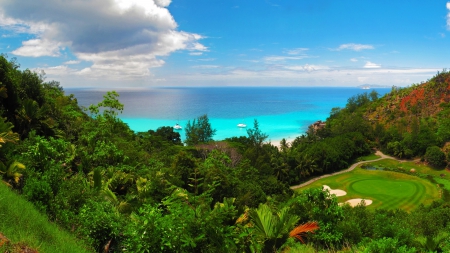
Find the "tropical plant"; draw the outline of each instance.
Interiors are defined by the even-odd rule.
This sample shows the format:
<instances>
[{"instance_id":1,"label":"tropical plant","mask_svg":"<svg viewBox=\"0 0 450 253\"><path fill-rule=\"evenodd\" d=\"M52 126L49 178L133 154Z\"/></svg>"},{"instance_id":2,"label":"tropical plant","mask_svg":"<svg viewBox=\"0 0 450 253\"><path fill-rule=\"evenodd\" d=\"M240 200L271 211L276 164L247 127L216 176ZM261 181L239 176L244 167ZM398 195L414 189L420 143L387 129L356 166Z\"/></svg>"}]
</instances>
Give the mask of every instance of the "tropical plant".
<instances>
[{"instance_id":1,"label":"tropical plant","mask_svg":"<svg viewBox=\"0 0 450 253\"><path fill-rule=\"evenodd\" d=\"M6 118L0 117L0 147L2 147L2 144L5 143L15 143L19 140L19 136L18 134L13 132L12 130L14 126L12 123L8 122L6 122Z\"/></svg>"},{"instance_id":2,"label":"tropical plant","mask_svg":"<svg viewBox=\"0 0 450 253\"><path fill-rule=\"evenodd\" d=\"M289 234L290 237L292 237L296 238L303 243L305 243L304 238L305 233L309 232L313 232L318 229L319 229L319 226L317 222L306 222L308 223L301 224L294 228Z\"/></svg>"},{"instance_id":3,"label":"tropical plant","mask_svg":"<svg viewBox=\"0 0 450 253\"><path fill-rule=\"evenodd\" d=\"M11 183L14 183L16 185L20 184L19 183L20 178L21 179L23 175L20 171L22 171L25 169L25 165L19 162L15 161L8 166L7 170L6 167L3 163L0 162L0 174L4 174L7 184L11 186Z\"/></svg>"},{"instance_id":4,"label":"tropical plant","mask_svg":"<svg viewBox=\"0 0 450 253\"><path fill-rule=\"evenodd\" d=\"M276 251L279 247L285 243L289 236L289 232L292 227L298 222L299 218L298 216L292 215L289 213L289 209L287 206L274 214L271 208L266 204L262 204L256 209L252 209L249 213L252 223L254 227L254 232L257 236L263 245L263 252L272 252Z\"/></svg>"}]
</instances>

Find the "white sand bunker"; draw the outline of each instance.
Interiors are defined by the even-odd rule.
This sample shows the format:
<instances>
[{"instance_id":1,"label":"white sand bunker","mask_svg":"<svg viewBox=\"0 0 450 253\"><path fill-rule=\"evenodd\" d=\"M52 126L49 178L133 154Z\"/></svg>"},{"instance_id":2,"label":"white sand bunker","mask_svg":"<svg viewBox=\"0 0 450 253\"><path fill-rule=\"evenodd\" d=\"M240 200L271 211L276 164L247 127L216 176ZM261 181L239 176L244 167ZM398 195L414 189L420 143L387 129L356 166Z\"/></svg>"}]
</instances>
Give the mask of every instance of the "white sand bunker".
<instances>
[{"instance_id":1,"label":"white sand bunker","mask_svg":"<svg viewBox=\"0 0 450 253\"><path fill-rule=\"evenodd\" d=\"M350 199L345 202L350 204L350 206L354 207L362 203L361 202L363 199L364 201L366 206L371 205L373 201L369 199L364 199L359 198L355 199Z\"/></svg>"},{"instance_id":2,"label":"white sand bunker","mask_svg":"<svg viewBox=\"0 0 450 253\"><path fill-rule=\"evenodd\" d=\"M334 190L329 187L330 186L324 185L323 186L323 190L326 191L324 190L329 190L331 196L332 195L334 194L337 197L346 195L347 193L345 191L338 189L334 189Z\"/></svg>"}]
</instances>

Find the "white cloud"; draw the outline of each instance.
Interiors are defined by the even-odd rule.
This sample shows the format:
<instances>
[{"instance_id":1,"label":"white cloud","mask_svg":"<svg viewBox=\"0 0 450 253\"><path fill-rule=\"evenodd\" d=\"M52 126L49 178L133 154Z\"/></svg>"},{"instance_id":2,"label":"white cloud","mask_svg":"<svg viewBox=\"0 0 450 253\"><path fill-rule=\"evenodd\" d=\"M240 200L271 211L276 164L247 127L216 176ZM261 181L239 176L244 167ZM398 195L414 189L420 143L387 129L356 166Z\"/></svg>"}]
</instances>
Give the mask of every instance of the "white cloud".
<instances>
[{"instance_id":1,"label":"white cloud","mask_svg":"<svg viewBox=\"0 0 450 253\"><path fill-rule=\"evenodd\" d=\"M369 61L367 61L363 68L381 68L381 65L380 64L376 64Z\"/></svg>"},{"instance_id":2,"label":"white cloud","mask_svg":"<svg viewBox=\"0 0 450 253\"><path fill-rule=\"evenodd\" d=\"M155 0L155 4L156 4L161 7L168 7L170 5L171 1L172 0Z\"/></svg>"},{"instance_id":3,"label":"white cloud","mask_svg":"<svg viewBox=\"0 0 450 253\"><path fill-rule=\"evenodd\" d=\"M192 68L205 69L215 69L221 67L217 65L195 65L197 66L192 66Z\"/></svg>"},{"instance_id":4,"label":"white cloud","mask_svg":"<svg viewBox=\"0 0 450 253\"><path fill-rule=\"evenodd\" d=\"M64 64L68 65L77 64L78 64L82 61L73 60L68 61L64 62Z\"/></svg>"},{"instance_id":5,"label":"white cloud","mask_svg":"<svg viewBox=\"0 0 450 253\"><path fill-rule=\"evenodd\" d=\"M203 52L190 52L189 55L198 56L203 54Z\"/></svg>"},{"instance_id":6,"label":"white cloud","mask_svg":"<svg viewBox=\"0 0 450 253\"><path fill-rule=\"evenodd\" d=\"M51 56L55 57L60 55L61 43L38 39L33 39L26 41L22 42L22 47L19 48L11 52L14 53L12 54L23 56L37 57L46 56Z\"/></svg>"},{"instance_id":7,"label":"white cloud","mask_svg":"<svg viewBox=\"0 0 450 253\"><path fill-rule=\"evenodd\" d=\"M350 61L355 62L359 61L355 58L351 58Z\"/></svg>"},{"instance_id":8,"label":"white cloud","mask_svg":"<svg viewBox=\"0 0 450 253\"><path fill-rule=\"evenodd\" d=\"M450 30L450 2L447 2L446 4L446 8L447 8L449 13L447 15L447 29Z\"/></svg>"},{"instance_id":9,"label":"white cloud","mask_svg":"<svg viewBox=\"0 0 450 253\"><path fill-rule=\"evenodd\" d=\"M304 64L306 65L300 66L286 66L285 69L299 71L304 71L309 72L321 70L326 70L330 68L328 66L314 65Z\"/></svg>"},{"instance_id":10,"label":"white cloud","mask_svg":"<svg viewBox=\"0 0 450 253\"><path fill-rule=\"evenodd\" d=\"M333 49L339 51L344 50L348 50L359 51L367 49L374 49L374 46L370 45L358 44L352 43L348 43L350 44L344 44L340 45L337 49Z\"/></svg>"},{"instance_id":11,"label":"white cloud","mask_svg":"<svg viewBox=\"0 0 450 253\"><path fill-rule=\"evenodd\" d=\"M410 68L340 68L312 65L270 68L261 70L259 69L252 69L237 68L220 72L214 71L195 74L179 74L168 77L166 77L168 85L178 86L182 84L188 86L208 86L212 83L238 86L242 85L251 86L272 86L276 85L285 86L354 86L360 85L363 83L367 83L385 85L389 87L393 85L400 86L405 86L420 82L428 79L440 69L425 68L424 69ZM313 71L307 71L308 68L313 68Z\"/></svg>"},{"instance_id":12,"label":"white cloud","mask_svg":"<svg viewBox=\"0 0 450 253\"><path fill-rule=\"evenodd\" d=\"M283 61L288 60L299 60L307 58L311 58L310 57L306 55L303 55L299 56L268 56L264 58L264 61L271 62Z\"/></svg>"},{"instance_id":13,"label":"white cloud","mask_svg":"<svg viewBox=\"0 0 450 253\"><path fill-rule=\"evenodd\" d=\"M42 0L25 1L7 0L0 0L0 27L18 33L29 33L33 38L22 42L22 46L16 49L12 53L17 55L34 57L47 56L57 57L61 55L61 50L67 48L80 60L91 62L91 66L77 73L94 77L115 78L119 77L128 78L151 76L149 68L162 66L165 62L158 57L169 55L176 50L188 50L198 54L209 50L199 42L204 36L177 30L177 24L167 8L172 0L100 0L78 1Z\"/></svg>"},{"instance_id":14,"label":"white cloud","mask_svg":"<svg viewBox=\"0 0 450 253\"><path fill-rule=\"evenodd\" d=\"M208 61L206 62L210 61L214 61L217 59L213 58L201 58L203 59L198 59L198 61Z\"/></svg>"},{"instance_id":15,"label":"white cloud","mask_svg":"<svg viewBox=\"0 0 450 253\"><path fill-rule=\"evenodd\" d=\"M307 48L296 48L294 49L288 50L285 52L289 55L295 55L304 54L304 52L310 50Z\"/></svg>"}]
</instances>

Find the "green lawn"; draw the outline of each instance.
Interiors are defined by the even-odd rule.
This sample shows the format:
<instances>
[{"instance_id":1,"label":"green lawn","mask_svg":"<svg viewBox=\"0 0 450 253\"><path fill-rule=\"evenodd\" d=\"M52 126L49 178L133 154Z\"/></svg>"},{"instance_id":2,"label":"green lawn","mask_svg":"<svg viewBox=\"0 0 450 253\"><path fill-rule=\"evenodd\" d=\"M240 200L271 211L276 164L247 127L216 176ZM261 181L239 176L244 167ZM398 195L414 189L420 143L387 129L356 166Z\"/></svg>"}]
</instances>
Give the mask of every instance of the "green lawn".
<instances>
[{"instance_id":1,"label":"green lawn","mask_svg":"<svg viewBox=\"0 0 450 253\"><path fill-rule=\"evenodd\" d=\"M349 199L362 198L373 200L373 204L367 207L372 208L392 209L401 208L409 211L415 209L420 203L429 204L434 200L438 200L440 196L438 187L427 180L421 178L400 173L377 170L367 170L358 168L350 172L322 179L315 182L305 187L297 190L301 191L305 189L320 187L327 185L334 189L340 189L346 191L348 195L338 197L338 202L344 202Z\"/></svg>"}]
</instances>

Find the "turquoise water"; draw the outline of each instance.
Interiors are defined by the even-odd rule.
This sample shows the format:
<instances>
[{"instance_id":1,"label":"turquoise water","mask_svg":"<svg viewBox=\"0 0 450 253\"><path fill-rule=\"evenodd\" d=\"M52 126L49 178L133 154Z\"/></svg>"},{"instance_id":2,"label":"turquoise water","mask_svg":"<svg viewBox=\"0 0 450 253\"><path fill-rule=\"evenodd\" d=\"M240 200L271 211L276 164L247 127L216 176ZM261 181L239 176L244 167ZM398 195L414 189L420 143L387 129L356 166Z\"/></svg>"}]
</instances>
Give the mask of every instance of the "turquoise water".
<instances>
[{"instance_id":1,"label":"turquoise water","mask_svg":"<svg viewBox=\"0 0 450 253\"><path fill-rule=\"evenodd\" d=\"M158 88L135 90L116 90L120 94L119 101L125 105L123 113L119 117L135 131L146 131L163 126L172 126L178 123L184 128L188 121L204 114L208 115L212 127L217 130L214 140L221 140L228 137L239 136L247 136L246 129L236 127L240 123L245 123L248 128L253 127L254 118L258 120L260 129L267 134L272 142L277 143L283 138L290 140L304 133L309 125L318 120L325 120L333 107L344 107L348 98L367 91L356 88L333 88L321 87L317 88L295 87L266 88L254 87L225 87L215 88L210 87L206 88ZM107 90L91 89L66 89L66 94L74 94L81 106L87 106L100 102ZM382 96L391 89L375 89ZM185 137L184 130L180 130L181 137Z\"/></svg>"}]
</instances>

